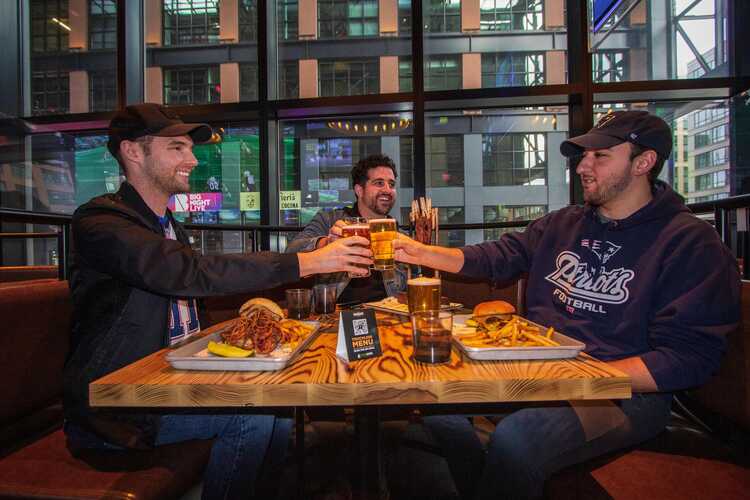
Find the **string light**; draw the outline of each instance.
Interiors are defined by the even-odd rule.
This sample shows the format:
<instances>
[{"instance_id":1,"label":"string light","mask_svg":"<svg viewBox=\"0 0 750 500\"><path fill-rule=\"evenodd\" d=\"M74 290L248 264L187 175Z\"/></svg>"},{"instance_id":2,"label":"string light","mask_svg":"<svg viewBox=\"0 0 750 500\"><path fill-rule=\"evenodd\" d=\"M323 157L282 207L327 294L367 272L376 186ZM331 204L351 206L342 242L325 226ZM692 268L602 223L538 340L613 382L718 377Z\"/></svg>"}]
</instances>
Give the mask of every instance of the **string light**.
<instances>
[{"instance_id":1,"label":"string light","mask_svg":"<svg viewBox=\"0 0 750 500\"><path fill-rule=\"evenodd\" d=\"M362 121L358 122L352 121L331 121L327 122L327 127L342 133L391 133L407 129L412 125L412 119L400 119L397 121L386 122L374 121Z\"/></svg>"}]
</instances>

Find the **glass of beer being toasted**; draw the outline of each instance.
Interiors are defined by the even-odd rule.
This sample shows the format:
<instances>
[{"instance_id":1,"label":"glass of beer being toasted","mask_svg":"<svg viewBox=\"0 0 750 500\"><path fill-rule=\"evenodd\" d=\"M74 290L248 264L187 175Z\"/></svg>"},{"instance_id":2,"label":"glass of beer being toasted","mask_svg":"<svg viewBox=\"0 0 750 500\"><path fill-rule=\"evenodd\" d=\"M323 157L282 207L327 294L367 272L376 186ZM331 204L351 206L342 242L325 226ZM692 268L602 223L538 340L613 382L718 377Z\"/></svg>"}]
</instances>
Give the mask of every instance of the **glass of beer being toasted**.
<instances>
[{"instance_id":1,"label":"glass of beer being toasted","mask_svg":"<svg viewBox=\"0 0 750 500\"><path fill-rule=\"evenodd\" d=\"M437 277L414 277L407 280L407 299L408 309L411 314L421 311L436 311L440 310L441 296L441 280Z\"/></svg>"},{"instance_id":2,"label":"glass of beer being toasted","mask_svg":"<svg viewBox=\"0 0 750 500\"><path fill-rule=\"evenodd\" d=\"M369 240L370 238L370 231L367 219L360 217L348 217L344 219L346 224L342 229L342 237L360 236ZM371 276L369 265L365 264L357 264L357 266L362 268L362 272L358 273L349 272L348 275L351 278L361 278Z\"/></svg>"},{"instance_id":3,"label":"glass of beer being toasted","mask_svg":"<svg viewBox=\"0 0 750 500\"><path fill-rule=\"evenodd\" d=\"M370 238L373 255L374 264L373 268L377 270L390 270L394 268L394 241L397 237L396 228L396 223L394 219L371 219L369 223Z\"/></svg>"}]
</instances>

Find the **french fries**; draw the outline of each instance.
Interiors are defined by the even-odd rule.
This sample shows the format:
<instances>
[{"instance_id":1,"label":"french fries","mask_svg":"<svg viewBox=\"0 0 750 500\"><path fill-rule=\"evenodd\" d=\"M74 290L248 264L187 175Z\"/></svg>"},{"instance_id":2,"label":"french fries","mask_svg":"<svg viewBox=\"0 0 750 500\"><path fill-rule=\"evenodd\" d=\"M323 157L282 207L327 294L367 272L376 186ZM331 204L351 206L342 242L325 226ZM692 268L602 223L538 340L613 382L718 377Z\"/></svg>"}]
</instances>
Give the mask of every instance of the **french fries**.
<instances>
[{"instance_id":1,"label":"french fries","mask_svg":"<svg viewBox=\"0 0 750 500\"><path fill-rule=\"evenodd\" d=\"M291 319L285 319L280 322L280 326L282 334L281 344L287 344L292 350L313 331L313 327L301 322Z\"/></svg>"},{"instance_id":2,"label":"french fries","mask_svg":"<svg viewBox=\"0 0 750 500\"><path fill-rule=\"evenodd\" d=\"M476 332L460 336L460 341L465 345L471 347L543 347L560 346L557 342L551 339L554 330L551 326L546 332L518 316L514 316L505 323L499 322L490 324L472 320L467 321L467 325L477 327ZM496 325L500 328L492 328Z\"/></svg>"}]
</instances>

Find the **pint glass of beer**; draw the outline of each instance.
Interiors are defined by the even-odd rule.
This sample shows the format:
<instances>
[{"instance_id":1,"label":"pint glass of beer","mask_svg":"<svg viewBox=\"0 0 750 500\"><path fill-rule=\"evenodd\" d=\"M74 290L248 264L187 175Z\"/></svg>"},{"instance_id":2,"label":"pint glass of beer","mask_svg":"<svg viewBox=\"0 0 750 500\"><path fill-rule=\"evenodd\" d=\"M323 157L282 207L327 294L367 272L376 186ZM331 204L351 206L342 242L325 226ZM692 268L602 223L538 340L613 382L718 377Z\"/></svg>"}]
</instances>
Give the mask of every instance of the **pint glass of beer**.
<instances>
[{"instance_id":1,"label":"pint glass of beer","mask_svg":"<svg viewBox=\"0 0 750 500\"><path fill-rule=\"evenodd\" d=\"M371 249L373 253L374 269L379 270L390 270L394 268L394 241L397 237L396 228L396 223L394 219L373 219L369 221L369 226L371 245Z\"/></svg>"},{"instance_id":2,"label":"pint glass of beer","mask_svg":"<svg viewBox=\"0 0 750 500\"><path fill-rule=\"evenodd\" d=\"M440 311L441 285L440 278L430 277L418 277L407 280L407 297L408 309L411 314L421 311Z\"/></svg>"},{"instance_id":3,"label":"pint glass of beer","mask_svg":"<svg viewBox=\"0 0 750 500\"><path fill-rule=\"evenodd\" d=\"M360 236L370 240L370 232L368 223L365 218L352 217L344 219L347 225L342 228L342 237ZM368 265L362 264L357 265L363 269L361 273L356 273L349 272L348 275L351 278L358 278L371 276L370 270Z\"/></svg>"}]
</instances>

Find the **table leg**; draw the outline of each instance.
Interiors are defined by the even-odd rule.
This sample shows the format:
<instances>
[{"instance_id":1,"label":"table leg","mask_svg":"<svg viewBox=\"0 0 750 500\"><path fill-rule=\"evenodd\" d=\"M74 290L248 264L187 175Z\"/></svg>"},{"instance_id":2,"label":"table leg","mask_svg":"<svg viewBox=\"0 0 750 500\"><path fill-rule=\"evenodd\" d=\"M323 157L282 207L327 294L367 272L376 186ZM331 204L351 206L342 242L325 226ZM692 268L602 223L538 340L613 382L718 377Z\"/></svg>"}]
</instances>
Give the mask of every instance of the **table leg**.
<instances>
[{"instance_id":1,"label":"table leg","mask_svg":"<svg viewBox=\"0 0 750 500\"><path fill-rule=\"evenodd\" d=\"M380 407L363 407L354 408L355 455L355 477L354 494L355 498L384 500L389 498L385 477L380 432Z\"/></svg>"},{"instance_id":2,"label":"table leg","mask_svg":"<svg viewBox=\"0 0 750 500\"><path fill-rule=\"evenodd\" d=\"M300 407L295 407L295 458L297 469L297 498L300 499L304 498L304 480L305 442L305 423L304 408Z\"/></svg>"}]
</instances>

